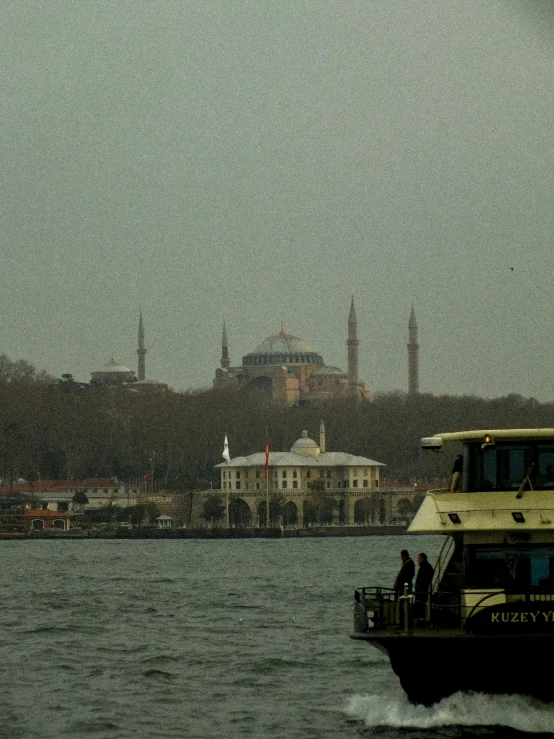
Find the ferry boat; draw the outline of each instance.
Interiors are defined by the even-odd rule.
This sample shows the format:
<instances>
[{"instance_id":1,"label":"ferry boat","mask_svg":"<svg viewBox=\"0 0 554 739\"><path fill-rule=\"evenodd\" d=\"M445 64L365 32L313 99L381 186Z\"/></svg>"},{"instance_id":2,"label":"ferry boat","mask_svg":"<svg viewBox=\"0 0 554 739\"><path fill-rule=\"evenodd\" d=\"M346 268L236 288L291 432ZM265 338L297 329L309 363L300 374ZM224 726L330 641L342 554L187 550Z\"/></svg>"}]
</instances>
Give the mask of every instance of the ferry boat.
<instances>
[{"instance_id":1,"label":"ferry boat","mask_svg":"<svg viewBox=\"0 0 554 739\"><path fill-rule=\"evenodd\" d=\"M434 578L426 593L412 593L408 583L403 594L383 585L356 588L353 638L369 643L389 655L391 666L411 702L430 705L458 691L530 695L545 701L554 701L554 683L548 671L554 663L554 429L502 429L435 434L422 440L422 448L442 452L446 449L462 454L462 469L448 489L429 490L407 531L413 534L444 534L444 543L434 569Z\"/></svg>"}]
</instances>

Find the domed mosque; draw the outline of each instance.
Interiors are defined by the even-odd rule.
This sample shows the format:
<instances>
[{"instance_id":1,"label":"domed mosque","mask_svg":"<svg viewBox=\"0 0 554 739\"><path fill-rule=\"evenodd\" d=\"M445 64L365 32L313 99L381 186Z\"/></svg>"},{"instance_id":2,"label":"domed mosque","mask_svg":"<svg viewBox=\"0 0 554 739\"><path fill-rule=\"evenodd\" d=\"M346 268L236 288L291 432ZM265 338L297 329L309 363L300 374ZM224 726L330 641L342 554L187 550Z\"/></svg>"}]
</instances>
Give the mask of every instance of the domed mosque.
<instances>
[{"instance_id":1,"label":"domed mosque","mask_svg":"<svg viewBox=\"0 0 554 739\"><path fill-rule=\"evenodd\" d=\"M150 392L169 389L167 384L146 378L146 354L145 333L141 309L139 313L138 342L137 354L138 358L138 369L137 373L116 361L112 354L111 360L98 370L91 373L91 385L99 387L111 387L128 386L135 392Z\"/></svg>"},{"instance_id":2,"label":"domed mosque","mask_svg":"<svg viewBox=\"0 0 554 739\"><path fill-rule=\"evenodd\" d=\"M134 371L117 362L112 354L111 360L98 370L91 373L91 384L104 386L115 385L119 385L136 382L137 378Z\"/></svg>"},{"instance_id":3,"label":"domed mosque","mask_svg":"<svg viewBox=\"0 0 554 739\"><path fill-rule=\"evenodd\" d=\"M267 337L254 350L243 357L241 366L230 366L229 348L225 323L223 327L221 365L216 371L213 387L243 387L266 391L276 400L292 405L349 396L360 399L369 399L369 394L358 378L358 356L357 319L352 298L348 324L348 371L325 365L323 358L304 340L285 332L283 327L278 334Z\"/></svg>"}]
</instances>

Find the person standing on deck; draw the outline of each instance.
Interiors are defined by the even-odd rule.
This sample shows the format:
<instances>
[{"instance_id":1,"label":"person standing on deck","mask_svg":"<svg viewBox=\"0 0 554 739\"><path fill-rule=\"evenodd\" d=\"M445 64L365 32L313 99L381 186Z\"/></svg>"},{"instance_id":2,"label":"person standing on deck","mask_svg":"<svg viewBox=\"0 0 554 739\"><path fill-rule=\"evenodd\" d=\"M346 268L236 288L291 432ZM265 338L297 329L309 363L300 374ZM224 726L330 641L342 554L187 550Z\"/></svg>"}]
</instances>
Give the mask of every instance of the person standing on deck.
<instances>
[{"instance_id":1,"label":"person standing on deck","mask_svg":"<svg viewBox=\"0 0 554 739\"><path fill-rule=\"evenodd\" d=\"M404 594L404 590L406 583L408 586L408 593L412 593L412 583L415 572L415 565L409 554L408 550L403 549L400 554L402 564L395 580L394 587L398 597L399 610L398 617L398 625L395 630L403 629L405 625L405 601L400 599Z\"/></svg>"},{"instance_id":2,"label":"person standing on deck","mask_svg":"<svg viewBox=\"0 0 554 739\"><path fill-rule=\"evenodd\" d=\"M401 567L395 580L394 588L399 595L404 595L404 586L406 582L408 585L408 592L412 593L412 584L415 571L415 565L412 559L410 558L408 550L404 549L400 552L400 556L402 563Z\"/></svg>"},{"instance_id":3,"label":"person standing on deck","mask_svg":"<svg viewBox=\"0 0 554 739\"><path fill-rule=\"evenodd\" d=\"M428 561L426 553L422 553L418 554L417 560L419 565L415 583L415 592L414 615L415 619L425 620L426 616L427 606L429 595L429 591L433 578L434 570Z\"/></svg>"},{"instance_id":4,"label":"person standing on deck","mask_svg":"<svg viewBox=\"0 0 554 739\"><path fill-rule=\"evenodd\" d=\"M461 476L463 471L463 458L461 454L458 454L455 458L452 473L452 477L451 481L450 492L456 492L459 488L461 480Z\"/></svg>"}]
</instances>

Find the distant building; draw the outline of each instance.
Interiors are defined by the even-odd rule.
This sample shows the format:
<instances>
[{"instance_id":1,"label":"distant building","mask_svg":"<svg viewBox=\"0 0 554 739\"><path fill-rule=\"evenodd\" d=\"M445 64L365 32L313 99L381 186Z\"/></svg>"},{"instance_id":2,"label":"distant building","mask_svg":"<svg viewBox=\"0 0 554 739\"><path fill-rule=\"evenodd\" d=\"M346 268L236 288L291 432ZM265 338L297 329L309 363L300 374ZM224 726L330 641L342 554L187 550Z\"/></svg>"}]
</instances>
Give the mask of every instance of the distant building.
<instances>
[{"instance_id":1,"label":"distant building","mask_svg":"<svg viewBox=\"0 0 554 739\"><path fill-rule=\"evenodd\" d=\"M71 514L46 509L26 509L22 517L23 524L26 530L41 531L51 529L63 531L67 531L70 527Z\"/></svg>"},{"instance_id":2,"label":"distant building","mask_svg":"<svg viewBox=\"0 0 554 739\"><path fill-rule=\"evenodd\" d=\"M145 343L145 334L141 309L139 313L138 342L137 354L138 356L138 380L143 382L146 378L146 353L147 351Z\"/></svg>"},{"instance_id":3,"label":"distant building","mask_svg":"<svg viewBox=\"0 0 554 739\"><path fill-rule=\"evenodd\" d=\"M329 523L345 524L366 523L377 503L375 493L379 491L380 469L385 465L372 459L343 452L327 452L325 444L325 428L321 422L319 445L304 431L289 452L270 452L268 462L268 478L265 474L265 451L242 457L237 457L218 465L221 477L221 494L229 504L229 524L248 526L266 523L267 501L278 500L284 525L303 526L310 523L319 501L326 499L330 512Z\"/></svg>"},{"instance_id":4,"label":"distant building","mask_svg":"<svg viewBox=\"0 0 554 739\"><path fill-rule=\"evenodd\" d=\"M227 334L225 322L223 328L220 367L216 371L213 383L215 388L232 387L242 387L267 391L275 400L290 404L318 401L347 396L369 400L369 393L358 378L359 348L356 314L352 298L348 324L348 371L326 365L321 355L302 339L285 332L283 327L278 334L267 337L251 352L243 357L241 366L231 366Z\"/></svg>"},{"instance_id":5,"label":"distant building","mask_svg":"<svg viewBox=\"0 0 554 739\"><path fill-rule=\"evenodd\" d=\"M91 373L91 385L102 386L118 386L136 382L137 378L133 371L116 361L112 354L111 360L101 368Z\"/></svg>"},{"instance_id":6,"label":"distant building","mask_svg":"<svg viewBox=\"0 0 554 739\"><path fill-rule=\"evenodd\" d=\"M275 400L291 405L347 397L363 400L370 400L370 393L359 379L359 350L358 325L354 302L352 297L347 326L347 370L327 365L322 356L304 340L285 331L283 326L279 332L266 338L251 351L243 357L240 365L231 366L227 328L224 321L222 334L220 367L216 369L213 384L215 388L236 387L266 391ZM105 365L91 373L91 385L99 387L115 387L128 386L130 390L138 392L153 392L170 390L167 384L148 378L146 374L146 340L142 309L139 313L137 357L138 361L137 372L116 361L113 355ZM412 305L408 326L408 395L419 394L419 356L418 327L414 309Z\"/></svg>"},{"instance_id":7,"label":"distant building","mask_svg":"<svg viewBox=\"0 0 554 739\"><path fill-rule=\"evenodd\" d=\"M14 496L20 496L22 503L30 500L35 507L54 512L69 512L100 508L104 506L113 505L124 507L135 505L138 501L141 488L140 484L127 484L123 485L111 478L91 478L80 480L40 480L33 483L26 482L12 485L0 486L0 498L7 499ZM87 495L88 503L84 505L75 504L73 498L77 492Z\"/></svg>"},{"instance_id":8,"label":"distant building","mask_svg":"<svg viewBox=\"0 0 554 739\"><path fill-rule=\"evenodd\" d=\"M408 395L414 395L419 393L419 355L418 328L413 304L409 320L408 329L409 340L407 345L408 353Z\"/></svg>"},{"instance_id":9,"label":"distant building","mask_svg":"<svg viewBox=\"0 0 554 739\"><path fill-rule=\"evenodd\" d=\"M137 356L138 354L138 370L137 374L132 370L116 361L113 355L108 363L99 369L91 373L91 385L99 387L117 387L129 385L132 390L139 392L152 392L168 390L167 384L150 379L146 377L146 356L147 350L145 340L145 334L142 311L140 311L139 316Z\"/></svg>"}]
</instances>

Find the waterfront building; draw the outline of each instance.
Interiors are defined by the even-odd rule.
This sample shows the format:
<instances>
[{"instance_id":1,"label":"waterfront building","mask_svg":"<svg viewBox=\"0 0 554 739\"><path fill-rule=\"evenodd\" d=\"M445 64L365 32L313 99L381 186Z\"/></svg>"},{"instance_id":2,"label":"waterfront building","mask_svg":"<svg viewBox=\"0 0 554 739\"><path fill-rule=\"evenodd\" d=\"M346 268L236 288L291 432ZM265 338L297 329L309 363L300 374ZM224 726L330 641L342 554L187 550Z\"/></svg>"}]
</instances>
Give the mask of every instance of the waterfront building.
<instances>
[{"instance_id":1,"label":"waterfront building","mask_svg":"<svg viewBox=\"0 0 554 739\"><path fill-rule=\"evenodd\" d=\"M135 482L122 484L112 478L91 478L80 480L39 480L32 483L22 482L10 485L0 486L0 498L7 498L11 496L20 496L23 501L31 500L35 505L39 502L41 509L56 512L72 512L100 508L111 505L126 507L134 505L138 502L142 486ZM84 493L89 501L86 505L76 504L73 499L76 493Z\"/></svg>"},{"instance_id":2,"label":"waterfront building","mask_svg":"<svg viewBox=\"0 0 554 739\"><path fill-rule=\"evenodd\" d=\"M70 527L71 514L63 512L54 511L47 509L26 509L22 515L21 519L26 530L37 531L52 529L60 531L67 531Z\"/></svg>"},{"instance_id":3,"label":"waterfront building","mask_svg":"<svg viewBox=\"0 0 554 739\"><path fill-rule=\"evenodd\" d=\"M384 464L369 458L342 452L326 452L325 427L321 422L319 444L309 437L305 430L289 451L281 452L270 451L266 472L266 452L260 452L243 457L236 457L216 466L220 471L221 488L218 494L224 499L230 525L256 526L266 524L267 508L270 503L270 523L272 518L271 507L285 525L303 526L322 522L343 525L368 523L379 518L380 471Z\"/></svg>"}]
</instances>

